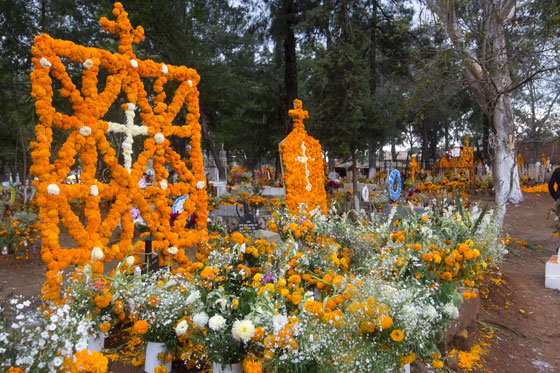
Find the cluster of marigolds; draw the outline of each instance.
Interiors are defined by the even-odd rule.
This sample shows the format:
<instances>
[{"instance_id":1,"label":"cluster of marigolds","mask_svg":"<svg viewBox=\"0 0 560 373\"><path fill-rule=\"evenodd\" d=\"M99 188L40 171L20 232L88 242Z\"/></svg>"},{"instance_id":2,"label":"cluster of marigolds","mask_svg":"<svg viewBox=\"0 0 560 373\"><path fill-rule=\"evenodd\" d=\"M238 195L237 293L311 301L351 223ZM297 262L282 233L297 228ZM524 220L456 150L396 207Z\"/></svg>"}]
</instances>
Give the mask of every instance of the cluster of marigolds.
<instances>
[{"instance_id":1,"label":"cluster of marigolds","mask_svg":"<svg viewBox=\"0 0 560 373\"><path fill-rule=\"evenodd\" d=\"M34 70L31 74L33 96L39 121L36 127L36 141L31 143L33 163L31 171L36 178L37 204L40 209L42 256L48 267L47 280L42 290L44 299L57 298L60 291L60 271L68 266L86 262L93 248L98 247L104 252L106 260L121 259L131 246L134 233L134 226L130 212L133 206L137 207L153 236L153 248L163 254L165 262L168 246L189 247L206 240L207 199L200 139L198 93L196 86L200 79L195 70L136 58L131 45L143 41L143 28L133 29L121 4L116 2L113 13L117 20L112 22L103 17L100 22L104 30L120 36L119 54L77 45L69 41L57 40L45 34L36 37L32 48ZM119 165L116 151L106 139L111 123L103 119L121 92L125 94L128 101L121 109L128 114L139 108L142 126L127 123L124 151L130 149L133 136L143 132L143 150L133 165ZM74 112L73 117L57 111L53 108L53 78L58 80L62 86L60 96L68 99ZM171 136L189 139L190 148L188 166L172 148L169 140ZM50 150L53 139L53 126L67 130L68 138L58 152L56 159L52 163ZM63 58L82 67L81 90L76 86L66 71ZM173 226L169 225L172 197L189 196ZM59 242L59 223L63 224L79 247L61 250ZM81 183L68 185L63 182L79 156L81 166ZM113 179L107 184L95 178L100 155L110 170ZM146 170L151 159L155 175L155 185L140 189L138 182ZM70 207L70 202L75 199L83 200L87 225L83 224ZM180 82L170 103L166 104L164 86L169 81ZM186 125L180 126L171 124L186 102ZM141 78L154 78L154 95L150 100ZM105 219L101 219L100 204L101 200L112 201L111 208ZM120 223L121 228L120 243L109 246L110 236ZM98 74L102 68L109 73L102 91L98 90ZM196 229L185 229L186 221L196 211L197 220ZM167 164L179 177L179 182L169 184ZM182 266L190 264L185 255L176 258ZM103 267L100 263L94 269L100 274Z\"/></svg>"}]
</instances>

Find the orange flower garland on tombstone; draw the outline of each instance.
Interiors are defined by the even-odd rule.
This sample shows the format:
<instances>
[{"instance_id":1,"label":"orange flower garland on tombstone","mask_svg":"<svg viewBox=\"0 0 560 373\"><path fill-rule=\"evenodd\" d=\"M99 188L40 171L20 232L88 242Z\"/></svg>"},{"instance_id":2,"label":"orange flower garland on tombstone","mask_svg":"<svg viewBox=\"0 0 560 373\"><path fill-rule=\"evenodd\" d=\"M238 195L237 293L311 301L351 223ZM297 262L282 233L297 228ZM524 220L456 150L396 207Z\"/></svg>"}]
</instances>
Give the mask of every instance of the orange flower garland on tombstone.
<instances>
[{"instance_id":1,"label":"orange flower garland on tombstone","mask_svg":"<svg viewBox=\"0 0 560 373\"><path fill-rule=\"evenodd\" d=\"M294 102L294 109L289 111L289 115L294 118L294 129L280 145L280 150L284 167L284 180L286 188L286 198L289 208L292 213L296 213L302 203L310 203L307 209L312 209L316 205L321 206L324 212L326 212L326 197L324 171L322 153L320 143L315 139L307 134L303 123L303 119L309 118L308 112L302 109L302 102L296 99Z\"/></svg>"},{"instance_id":2,"label":"orange flower garland on tombstone","mask_svg":"<svg viewBox=\"0 0 560 373\"><path fill-rule=\"evenodd\" d=\"M47 278L42 290L44 299L58 300L60 296L61 270L70 265L81 264L94 260L93 270L100 273L103 269L102 260L122 259L132 245L134 226L130 211L133 206L138 207L147 226L153 234L153 250L159 250L166 260L168 246L186 248L207 240L207 198L200 141L201 133L197 85L200 78L194 69L137 59L131 46L144 40L143 27L132 28L122 4L115 2L113 13L117 20L112 22L103 17L100 22L104 30L120 36L119 53L76 45L69 41L53 39L47 34L38 35L32 48L34 69L31 74L32 90L39 122L35 129L37 141L31 143L33 163L31 171L36 177L37 203L40 208L42 256L48 267ZM127 124L108 123L103 117L122 91L129 102L121 106ZM68 99L74 112L73 116L59 112L52 106L53 78L61 83L60 97ZM189 168L172 148L169 140L171 136L189 139ZM53 126L66 130L69 136L58 152L58 158L51 162L51 147L53 139ZM107 139L107 132L125 132L123 147L124 165L119 164L116 152ZM70 63L81 64L82 74L81 90L77 88L67 73L62 57ZM189 195L183 206L184 210L171 227L169 221L173 197ZM59 243L59 223L65 226L78 247L62 250ZM155 175L154 187L139 188L138 183L146 169L151 158ZM64 184L65 180L77 156L80 161L82 171L79 184ZM105 183L95 178L99 155L109 168L112 178L111 182ZM69 204L76 199L84 202L84 213L88 225L83 225ZM132 143L144 134L144 149L132 164ZM173 98L167 101L163 86L169 81L179 82ZM112 234L120 222L122 227L120 243L108 246ZM183 268L191 265L183 250L172 256ZM182 107L186 103L186 125L172 125ZM101 219L100 200L113 201L105 220ZM109 73L101 93L98 88L98 74L102 67ZM142 78L153 79L153 98L146 92ZM172 184L167 181L169 174L166 165L178 174L178 182ZM194 229L185 229L187 219L196 212L196 225ZM138 107L142 125L134 125L135 113Z\"/></svg>"}]
</instances>

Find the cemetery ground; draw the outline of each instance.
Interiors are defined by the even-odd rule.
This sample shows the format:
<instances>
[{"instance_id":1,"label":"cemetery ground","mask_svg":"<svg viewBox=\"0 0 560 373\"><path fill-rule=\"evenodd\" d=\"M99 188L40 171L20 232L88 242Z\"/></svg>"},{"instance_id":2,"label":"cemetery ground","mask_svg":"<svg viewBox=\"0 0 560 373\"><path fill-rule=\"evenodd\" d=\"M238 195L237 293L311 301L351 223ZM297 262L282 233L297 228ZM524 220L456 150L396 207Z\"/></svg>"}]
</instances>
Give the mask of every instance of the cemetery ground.
<instances>
[{"instance_id":1,"label":"cemetery ground","mask_svg":"<svg viewBox=\"0 0 560 373\"><path fill-rule=\"evenodd\" d=\"M480 360L472 365L473 371L486 372L560 372L560 356L557 351L560 344L560 291L545 289L544 284L545 263L560 245L560 238L552 235L557 222L548 214L554 202L546 193L537 194L525 193L525 201L516 206L509 204L504 223L504 232L513 239L509 247L510 251L501 266L501 271L488 277L480 287L481 308L476 321L467 329L468 337L460 347L476 352L480 346L482 351ZM29 260L16 260L14 255L0 255L0 300L12 293L38 298L46 269L38 251L30 253ZM493 204L493 197L487 194L473 196L472 200L480 200ZM527 245L521 245L519 241L525 241ZM61 237L63 247L65 238Z\"/></svg>"}]
</instances>

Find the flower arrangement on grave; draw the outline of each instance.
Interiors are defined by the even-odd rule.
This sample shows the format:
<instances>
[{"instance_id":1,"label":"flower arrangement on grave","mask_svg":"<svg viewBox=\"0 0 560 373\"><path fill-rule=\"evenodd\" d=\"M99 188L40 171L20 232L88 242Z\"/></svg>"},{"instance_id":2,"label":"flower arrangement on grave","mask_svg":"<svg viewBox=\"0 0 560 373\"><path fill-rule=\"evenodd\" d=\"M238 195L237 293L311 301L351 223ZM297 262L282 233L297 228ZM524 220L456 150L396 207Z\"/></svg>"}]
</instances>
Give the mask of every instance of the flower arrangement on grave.
<instances>
[{"instance_id":1,"label":"flower arrangement on grave","mask_svg":"<svg viewBox=\"0 0 560 373\"><path fill-rule=\"evenodd\" d=\"M307 134L303 122L304 119L309 117L308 112L302 109L302 102L296 99L294 102L294 109L289 111L289 115L294 118L294 129L280 145L280 151L285 171L284 178L284 183L286 187L286 200L290 209L293 213L297 213L301 204L307 204L311 209L310 202L323 208L326 214L326 199L324 165L323 157L321 147L318 141Z\"/></svg>"},{"instance_id":2,"label":"flower arrangement on grave","mask_svg":"<svg viewBox=\"0 0 560 373\"><path fill-rule=\"evenodd\" d=\"M186 329L180 321L186 314L186 307L191 303L196 292L191 282L187 280L183 274L173 274L168 267L150 274L142 276L136 275L130 282L127 297L127 301L124 307L130 319L133 323L132 331L146 342L157 342L165 344L169 352L173 355L180 336L186 333Z\"/></svg>"},{"instance_id":3,"label":"flower arrangement on grave","mask_svg":"<svg viewBox=\"0 0 560 373\"><path fill-rule=\"evenodd\" d=\"M137 206L153 236L153 249L162 252L163 260L167 259L166 247L191 247L206 240L207 199L200 141L198 94L196 87L200 79L195 70L147 60L139 60L133 52L132 45L142 41L145 33L141 27L132 28L121 3L115 3L113 14L118 20L112 22L103 17L100 22L104 30L120 36L119 53L80 46L68 41L54 39L44 33L36 37L32 48L34 69L31 74L32 90L39 122L36 127L37 140L31 143L33 164L29 170L38 179L34 181L37 192L37 204L41 209L42 257L49 269L42 293L45 299L60 299L60 271L68 266L87 263L92 249L97 246L105 253L105 260L122 259L132 243L134 226L130 212L132 206ZM70 116L57 111L52 105L54 78L61 83L60 95L70 101L75 115ZM127 124L106 121L105 114L122 91L129 101L121 107ZM188 195L184 211L177 219L180 223L171 227L166 218L171 212L171 198ZM170 136L189 137L189 167L171 147ZM124 165L119 164L115 151L107 139L107 132L125 132L123 147ZM58 152L58 156L52 163L50 150L53 139L53 126L68 132L68 137ZM79 90L68 75L63 59L82 66L82 84ZM77 155L81 158L81 183L68 185L63 182L74 163ZM61 250L59 242L59 222L64 225L77 244L75 248ZM110 172L112 180L105 184L95 177L99 152ZM153 159L154 185L142 189L137 184L146 169L150 159ZM75 199L84 200L84 211L88 224L84 227L68 204ZM143 149L136 162L132 163L132 140L137 134L146 136ZM167 104L164 86L168 81L178 81L179 85L172 100ZM185 126L172 125L184 102L187 109ZM98 91L98 75L101 68L107 69L109 73L103 92ZM101 220L100 207L101 201L115 199L105 220ZM153 103L150 102L141 77L153 78ZM109 247L109 239L120 221L122 229L120 242ZM184 222L196 211L199 219L194 229L186 229ZM169 174L166 163L179 175L179 181L173 184L167 181ZM138 110L143 122L141 126L134 125L135 115ZM180 265L190 267L190 261L184 260Z\"/></svg>"},{"instance_id":4,"label":"flower arrangement on grave","mask_svg":"<svg viewBox=\"0 0 560 373\"><path fill-rule=\"evenodd\" d=\"M14 252L19 257L28 257L28 248L36 242L39 225L37 221L37 214L28 206L22 207L20 211L11 209L9 213L4 210L0 219L0 250L6 248L8 252Z\"/></svg>"}]
</instances>

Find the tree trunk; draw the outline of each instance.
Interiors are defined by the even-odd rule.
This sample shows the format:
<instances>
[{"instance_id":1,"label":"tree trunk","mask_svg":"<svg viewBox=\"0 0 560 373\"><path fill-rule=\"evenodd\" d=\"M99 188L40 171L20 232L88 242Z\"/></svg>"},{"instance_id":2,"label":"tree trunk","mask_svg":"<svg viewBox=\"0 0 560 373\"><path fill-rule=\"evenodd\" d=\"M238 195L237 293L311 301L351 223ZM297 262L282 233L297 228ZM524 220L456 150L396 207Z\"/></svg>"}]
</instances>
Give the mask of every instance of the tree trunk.
<instances>
[{"instance_id":1,"label":"tree trunk","mask_svg":"<svg viewBox=\"0 0 560 373\"><path fill-rule=\"evenodd\" d=\"M358 189L357 167L356 150L352 151L352 165L353 169L352 178L353 189L354 207L355 211L359 213L360 209L360 203Z\"/></svg>"},{"instance_id":2,"label":"tree trunk","mask_svg":"<svg viewBox=\"0 0 560 373\"><path fill-rule=\"evenodd\" d=\"M226 171L224 166L221 162L219 155L219 152L214 145L212 140L210 138L208 130L208 126L205 120L201 119L200 123L202 130L202 137L211 154L214 159L216 166L218 170L219 180L222 181L227 181L226 176Z\"/></svg>"},{"instance_id":3,"label":"tree trunk","mask_svg":"<svg viewBox=\"0 0 560 373\"><path fill-rule=\"evenodd\" d=\"M294 29L295 23L295 18L297 11L297 3L293 0L283 0L283 13L285 20L284 59L284 73L285 95L285 110L286 114L293 107L293 102L297 97L298 91L297 72L296 49L296 42ZM286 116L285 129L285 136L289 133L291 129L290 120L288 116Z\"/></svg>"},{"instance_id":4,"label":"tree trunk","mask_svg":"<svg viewBox=\"0 0 560 373\"><path fill-rule=\"evenodd\" d=\"M490 128L490 119L486 113L482 112L483 120L482 122L483 126L482 125L483 133L483 158L486 164L490 158L489 146Z\"/></svg>"},{"instance_id":5,"label":"tree trunk","mask_svg":"<svg viewBox=\"0 0 560 373\"><path fill-rule=\"evenodd\" d=\"M521 191L517 163L516 149L513 136L513 117L511 107L511 98L507 95L502 95L498 101L492 119L492 126L495 131L493 148L492 171L494 180L495 198L497 204L512 203L518 203L524 199Z\"/></svg>"},{"instance_id":6,"label":"tree trunk","mask_svg":"<svg viewBox=\"0 0 560 373\"><path fill-rule=\"evenodd\" d=\"M368 172L368 178L370 179L374 177L377 171L376 169L377 155L376 147L374 143L374 141L370 141L369 145L368 158L369 171Z\"/></svg>"}]
</instances>

